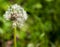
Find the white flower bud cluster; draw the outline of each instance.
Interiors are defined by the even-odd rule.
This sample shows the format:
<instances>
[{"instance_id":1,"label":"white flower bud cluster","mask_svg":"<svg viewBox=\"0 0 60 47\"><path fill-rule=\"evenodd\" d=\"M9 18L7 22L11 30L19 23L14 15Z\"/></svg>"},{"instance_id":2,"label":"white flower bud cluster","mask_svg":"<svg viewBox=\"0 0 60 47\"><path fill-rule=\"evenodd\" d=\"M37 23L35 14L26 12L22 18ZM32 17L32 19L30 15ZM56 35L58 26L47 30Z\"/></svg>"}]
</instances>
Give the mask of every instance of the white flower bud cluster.
<instances>
[{"instance_id":1,"label":"white flower bud cluster","mask_svg":"<svg viewBox=\"0 0 60 47\"><path fill-rule=\"evenodd\" d=\"M19 27L22 27L24 23L27 19L27 14L25 10L20 6L16 4L15 4L11 6L10 6L4 15L4 17L6 20L10 20L14 23L12 24L15 25Z\"/></svg>"}]
</instances>

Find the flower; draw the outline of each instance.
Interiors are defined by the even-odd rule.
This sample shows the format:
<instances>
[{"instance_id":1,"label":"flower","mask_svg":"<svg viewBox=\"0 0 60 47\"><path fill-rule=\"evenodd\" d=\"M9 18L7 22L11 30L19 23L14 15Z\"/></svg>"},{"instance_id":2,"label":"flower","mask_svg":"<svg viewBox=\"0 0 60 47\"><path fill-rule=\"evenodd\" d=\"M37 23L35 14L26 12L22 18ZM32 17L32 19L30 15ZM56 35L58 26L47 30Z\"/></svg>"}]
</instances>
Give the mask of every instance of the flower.
<instances>
[{"instance_id":1,"label":"flower","mask_svg":"<svg viewBox=\"0 0 60 47\"><path fill-rule=\"evenodd\" d=\"M29 47L34 47L34 44L32 43L30 43L26 46Z\"/></svg>"},{"instance_id":2,"label":"flower","mask_svg":"<svg viewBox=\"0 0 60 47\"><path fill-rule=\"evenodd\" d=\"M12 5L11 5L6 12L5 11L4 18L7 20L11 20L13 22L13 26L15 26L22 27L24 23L27 19L27 14L25 10L20 6L16 4Z\"/></svg>"}]
</instances>

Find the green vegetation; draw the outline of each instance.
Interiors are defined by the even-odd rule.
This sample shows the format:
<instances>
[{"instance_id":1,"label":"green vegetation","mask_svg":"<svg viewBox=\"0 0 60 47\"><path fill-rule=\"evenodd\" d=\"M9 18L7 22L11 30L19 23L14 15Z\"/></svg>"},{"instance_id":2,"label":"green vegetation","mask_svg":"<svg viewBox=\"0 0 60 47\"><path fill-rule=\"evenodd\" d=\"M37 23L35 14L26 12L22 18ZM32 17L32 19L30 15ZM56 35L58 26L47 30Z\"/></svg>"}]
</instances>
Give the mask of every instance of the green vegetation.
<instances>
[{"instance_id":1,"label":"green vegetation","mask_svg":"<svg viewBox=\"0 0 60 47\"><path fill-rule=\"evenodd\" d=\"M18 4L22 6L26 11L28 15L28 18L25 24L24 23L24 27L20 28L22 29L17 28L17 33L16 31L17 39L17 47L29 47L29 44L32 45L30 47L60 47L60 0L0 0L0 44L2 45L3 43L3 47L4 47L4 44L6 47L6 43L11 42L9 43L13 43L13 39L14 39L13 36L13 30L11 24L11 22L10 21L6 21L3 16L5 12L8 8L8 6L12 5L13 4ZM13 44L11 46L13 47ZM2 47L1 45L0 47Z\"/></svg>"}]
</instances>

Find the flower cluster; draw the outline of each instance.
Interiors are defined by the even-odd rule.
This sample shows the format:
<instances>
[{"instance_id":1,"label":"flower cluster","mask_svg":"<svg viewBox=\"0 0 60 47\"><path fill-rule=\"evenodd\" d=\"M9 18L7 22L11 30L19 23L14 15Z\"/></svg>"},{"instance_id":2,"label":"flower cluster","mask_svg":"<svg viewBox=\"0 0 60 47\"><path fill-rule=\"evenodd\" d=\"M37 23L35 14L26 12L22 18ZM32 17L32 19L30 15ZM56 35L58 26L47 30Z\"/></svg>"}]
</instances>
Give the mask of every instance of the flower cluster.
<instances>
[{"instance_id":1,"label":"flower cluster","mask_svg":"<svg viewBox=\"0 0 60 47\"><path fill-rule=\"evenodd\" d=\"M11 5L6 12L5 11L4 17L6 20L10 20L14 23L12 24L15 25L19 27L22 27L24 23L27 19L27 14L25 10L20 6L16 4L12 5Z\"/></svg>"}]
</instances>

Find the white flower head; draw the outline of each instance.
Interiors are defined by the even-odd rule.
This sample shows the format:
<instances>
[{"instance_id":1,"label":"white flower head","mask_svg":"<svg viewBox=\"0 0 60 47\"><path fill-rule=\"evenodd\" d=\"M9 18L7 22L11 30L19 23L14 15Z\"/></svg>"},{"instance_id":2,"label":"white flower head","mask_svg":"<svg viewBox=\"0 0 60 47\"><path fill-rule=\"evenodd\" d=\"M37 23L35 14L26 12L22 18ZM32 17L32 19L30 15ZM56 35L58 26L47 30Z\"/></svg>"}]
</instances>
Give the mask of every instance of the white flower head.
<instances>
[{"instance_id":1,"label":"white flower head","mask_svg":"<svg viewBox=\"0 0 60 47\"><path fill-rule=\"evenodd\" d=\"M27 19L27 14L25 10L20 6L16 4L12 5L11 5L8 9L4 15L4 17L6 20L10 20L14 23L12 24L15 25L22 27L24 23Z\"/></svg>"},{"instance_id":2,"label":"white flower head","mask_svg":"<svg viewBox=\"0 0 60 47\"><path fill-rule=\"evenodd\" d=\"M29 47L34 47L34 44L32 43L30 43L26 46Z\"/></svg>"}]
</instances>

